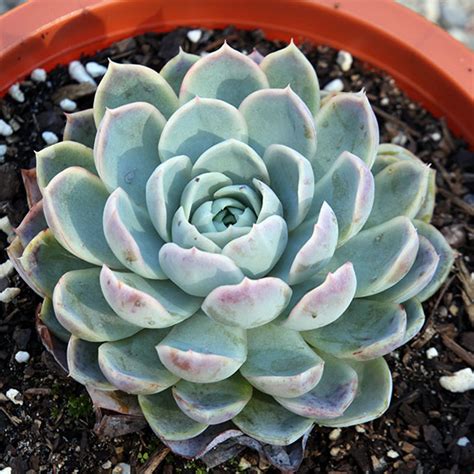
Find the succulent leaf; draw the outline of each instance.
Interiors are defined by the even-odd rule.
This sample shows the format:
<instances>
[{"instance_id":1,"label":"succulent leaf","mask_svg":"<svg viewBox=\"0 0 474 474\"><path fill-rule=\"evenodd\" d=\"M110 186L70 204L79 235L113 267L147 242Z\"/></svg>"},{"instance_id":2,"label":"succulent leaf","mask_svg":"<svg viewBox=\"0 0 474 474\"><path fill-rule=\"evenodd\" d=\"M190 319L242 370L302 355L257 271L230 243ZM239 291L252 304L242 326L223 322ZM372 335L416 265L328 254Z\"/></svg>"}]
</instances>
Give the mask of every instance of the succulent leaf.
<instances>
[{"instance_id":1,"label":"succulent leaf","mask_svg":"<svg viewBox=\"0 0 474 474\"><path fill-rule=\"evenodd\" d=\"M360 158L370 169L375 161L379 139L379 130L375 115L365 94L366 93L343 93L333 96L324 103L316 118L316 129L318 137L318 145L316 156L312 162L315 172L316 180L322 178L331 168L342 152L349 152Z\"/></svg>"},{"instance_id":2,"label":"succulent leaf","mask_svg":"<svg viewBox=\"0 0 474 474\"><path fill-rule=\"evenodd\" d=\"M207 424L198 423L187 416L178 408L170 390L168 390L152 395L139 395L138 400L142 411L147 421L151 428L160 438L175 441L183 440L192 438L200 434L207 428Z\"/></svg>"},{"instance_id":3,"label":"succulent leaf","mask_svg":"<svg viewBox=\"0 0 474 474\"><path fill-rule=\"evenodd\" d=\"M153 70L144 66L129 64L120 64L110 61L109 66L97 89L94 100L94 119L98 127L105 114L107 109L113 109L128 104L139 102L146 102L157 108L167 119L178 109L179 104L178 99L172 88L160 74Z\"/></svg>"},{"instance_id":4,"label":"succulent leaf","mask_svg":"<svg viewBox=\"0 0 474 474\"><path fill-rule=\"evenodd\" d=\"M407 318L406 313L402 306L392 303L379 302L365 299L356 299L350 305L343 315L329 325L303 333L304 339L315 348L339 358L362 360L368 360L377 358L390 352L400 345L405 335Z\"/></svg>"},{"instance_id":5,"label":"succulent leaf","mask_svg":"<svg viewBox=\"0 0 474 474\"><path fill-rule=\"evenodd\" d=\"M272 188L277 195L283 206L284 217L287 223L289 233L300 225L304 220L310 208L313 199L314 185L314 175L309 161L303 156L294 150L286 146L273 144L266 149L263 159L268 169Z\"/></svg>"},{"instance_id":6,"label":"succulent leaf","mask_svg":"<svg viewBox=\"0 0 474 474\"><path fill-rule=\"evenodd\" d=\"M210 172L216 172L223 173L232 180L235 185L251 184L254 178L259 179L267 183L269 182L269 177L265 164L255 151L247 144L234 139L229 139L213 146L204 152L198 159L193 166L192 175L194 177Z\"/></svg>"},{"instance_id":7,"label":"succulent leaf","mask_svg":"<svg viewBox=\"0 0 474 474\"><path fill-rule=\"evenodd\" d=\"M93 342L114 341L128 337L138 332L140 328L127 322L119 317L110 307L102 294L99 278L100 268L91 268L93 269L76 270L65 273L60 279L53 292L53 303L55 315L63 327L75 336L87 341Z\"/></svg>"},{"instance_id":8,"label":"succulent leaf","mask_svg":"<svg viewBox=\"0 0 474 474\"><path fill-rule=\"evenodd\" d=\"M400 160L396 157L392 155L385 155L377 154L376 158L373 165L371 169L372 174L375 176L385 169L385 168L389 166L400 162Z\"/></svg>"},{"instance_id":9,"label":"succulent leaf","mask_svg":"<svg viewBox=\"0 0 474 474\"><path fill-rule=\"evenodd\" d=\"M286 328L298 331L305 331L325 326L338 319L346 310L353 299L356 291L357 284L355 272L351 263L346 263L333 273L329 273L321 284L315 287L313 281L293 287L293 296L285 312L288 317L280 322Z\"/></svg>"},{"instance_id":10,"label":"succulent leaf","mask_svg":"<svg viewBox=\"0 0 474 474\"><path fill-rule=\"evenodd\" d=\"M280 201L277 196L271 188L266 184L258 179L254 179L253 182L254 185L261 195L262 202L258 217L256 223L258 224L262 222L269 217L274 215L283 216L283 207Z\"/></svg>"},{"instance_id":11,"label":"succulent leaf","mask_svg":"<svg viewBox=\"0 0 474 474\"><path fill-rule=\"evenodd\" d=\"M265 56L260 53L255 47L252 52L246 56L251 59L258 65L260 65L263 60Z\"/></svg>"},{"instance_id":12,"label":"succulent leaf","mask_svg":"<svg viewBox=\"0 0 474 474\"><path fill-rule=\"evenodd\" d=\"M284 89L265 89L255 92L247 97L241 104L239 109L247 122L249 143L257 152L262 157L269 145L276 144L285 145L295 150L311 161L316 151L316 132L312 115L302 100L289 88Z\"/></svg>"},{"instance_id":13,"label":"succulent leaf","mask_svg":"<svg viewBox=\"0 0 474 474\"><path fill-rule=\"evenodd\" d=\"M422 166L424 166L424 164L421 160L408 150L400 146L389 143L379 145L376 160L372 169L373 174L376 175L386 167L401 162L408 162ZM434 211L436 187L436 172L430 168L427 170L428 176L428 184L424 199L418 212L415 217L427 223L431 220Z\"/></svg>"},{"instance_id":14,"label":"succulent leaf","mask_svg":"<svg viewBox=\"0 0 474 474\"><path fill-rule=\"evenodd\" d=\"M73 335L71 335L67 348L67 361L69 374L73 379L82 384L95 389L105 391L111 391L115 390L114 385L110 384L101 371L98 362L98 348L100 344L92 342L85 341Z\"/></svg>"},{"instance_id":15,"label":"succulent leaf","mask_svg":"<svg viewBox=\"0 0 474 474\"><path fill-rule=\"evenodd\" d=\"M193 224L188 221L183 207L180 207L174 216L172 223L172 236L173 242L183 248L188 249L195 247L203 251L213 253L221 253L221 247L212 240L201 233L199 231Z\"/></svg>"},{"instance_id":16,"label":"succulent leaf","mask_svg":"<svg viewBox=\"0 0 474 474\"><path fill-rule=\"evenodd\" d=\"M197 298L186 295L170 281L148 280L132 273L115 272L104 266L100 276L100 285L105 298L113 310L124 320L139 327L148 328L163 328L175 325L193 315L199 308L202 300Z\"/></svg>"},{"instance_id":17,"label":"succulent leaf","mask_svg":"<svg viewBox=\"0 0 474 474\"><path fill-rule=\"evenodd\" d=\"M93 149L97 130L94 119L94 112L92 108L81 111L66 114L66 123L63 135L63 140L68 141L73 141L84 145Z\"/></svg>"},{"instance_id":18,"label":"succulent leaf","mask_svg":"<svg viewBox=\"0 0 474 474\"><path fill-rule=\"evenodd\" d=\"M323 426L336 427L345 427L365 423L381 416L387 409L390 402L392 391L392 381L390 371L387 364L383 358L362 362L351 362L351 365L357 373L359 383L357 393L354 400L344 413L344 414L336 418L330 419L316 419L316 423ZM377 390L373 389L377 386Z\"/></svg>"},{"instance_id":19,"label":"succulent leaf","mask_svg":"<svg viewBox=\"0 0 474 474\"><path fill-rule=\"evenodd\" d=\"M97 173L94 162L93 150L82 144L70 141L64 141L51 145L36 153L37 168L36 168L38 184L42 191L48 185L52 178L68 167L73 166L79 166L97 175Z\"/></svg>"},{"instance_id":20,"label":"succulent leaf","mask_svg":"<svg viewBox=\"0 0 474 474\"><path fill-rule=\"evenodd\" d=\"M171 331L156 347L161 361L167 369L182 379L196 383L209 383L221 381L229 377L239 369L246 359L247 353L246 333L243 329L228 327L209 318L203 312L198 312L191 318L174 327Z\"/></svg>"},{"instance_id":21,"label":"succulent leaf","mask_svg":"<svg viewBox=\"0 0 474 474\"><path fill-rule=\"evenodd\" d=\"M181 202L185 216L189 219L192 213L202 204L207 201L211 200L215 192L222 187L232 185L232 180L224 174L217 172L207 172L189 181L182 193Z\"/></svg>"},{"instance_id":22,"label":"succulent leaf","mask_svg":"<svg viewBox=\"0 0 474 474\"><path fill-rule=\"evenodd\" d=\"M247 144L248 134L247 125L241 113L235 107L221 100L202 98L195 98L181 107L168 121L162 133L158 148L161 162L178 155L187 155L193 163L209 148L225 140L233 138Z\"/></svg>"},{"instance_id":23,"label":"succulent leaf","mask_svg":"<svg viewBox=\"0 0 474 474\"><path fill-rule=\"evenodd\" d=\"M160 329L143 330L132 336L118 341L101 344L98 350L98 363L105 377L118 389L127 393L145 395L157 393L167 389L177 382L179 378L168 371L161 363L154 347L167 335L168 330Z\"/></svg>"},{"instance_id":24,"label":"succulent leaf","mask_svg":"<svg viewBox=\"0 0 474 474\"><path fill-rule=\"evenodd\" d=\"M188 157L181 155L169 159L157 167L150 177L146 185L146 198L147 208L152 222L161 238L168 243L171 239L171 229L173 216L179 207L182 193L185 187L191 178L191 162Z\"/></svg>"},{"instance_id":25,"label":"succulent leaf","mask_svg":"<svg viewBox=\"0 0 474 474\"><path fill-rule=\"evenodd\" d=\"M282 280L270 277L253 280L246 278L237 285L224 285L215 289L207 296L202 305L202 309L210 318L227 325L248 329L263 325L273 320L282 312L289 302L292 292L291 288Z\"/></svg>"},{"instance_id":26,"label":"succulent leaf","mask_svg":"<svg viewBox=\"0 0 474 474\"><path fill-rule=\"evenodd\" d=\"M121 264L110 249L105 238L102 223L102 216L108 196L108 192L99 178L83 168L77 167L69 167L54 177L44 190L44 197L43 201L45 217L49 227L60 244L70 252L79 258L95 265L101 265L105 263L116 269L122 268Z\"/></svg>"},{"instance_id":27,"label":"succulent leaf","mask_svg":"<svg viewBox=\"0 0 474 474\"><path fill-rule=\"evenodd\" d=\"M433 245L423 236L419 234L419 249L414 263L407 275L403 278L395 285L381 293L374 295L375 299L401 303L410 299L420 293L428 284L432 280L439 262L439 257Z\"/></svg>"},{"instance_id":28,"label":"succulent leaf","mask_svg":"<svg viewBox=\"0 0 474 474\"><path fill-rule=\"evenodd\" d=\"M357 373L347 362L338 359L327 354L323 354L324 366L324 371L321 379L313 389L299 397L291 398L275 397L278 402L284 407L290 411L298 415L309 418L327 419L334 418L341 416L352 402L356 395L358 383L358 378Z\"/></svg>"},{"instance_id":29,"label":"succulent leaf","mask_svg":"<svg viewBox=\"0 0 474 474\"><path fill-rule=\"evenodd\" d=\"M178 97L182 82L186 74L189 70L200 58L200 56L185 52L180 46L179 52L176 56L166 63L160 72L161 76L168 82Z\"/></svg>"},{"instance_id":30,"label":"succulent leaf","mask_svg":"<svg viewBox=\"0 0 474 474\"><path fill-rule=\"evenodd\" d=\"M182 84L179 97L182 104L190 100L196 96L201 97L218 99L226 102L236 107L250 94L261 89L268 88L268 80L260 68L249 58L224 43L220 49L206 56L191 68L184 78Z\"/></svg>"},{"instance_id":31,"label":"succulent leaf","mask_svg":"<svg viewBox=\"0 0 474 474\"><path fill-rule=\"evenodd\" d=\"M305 281L316 275L316 273L326 265L334 254L338 240L338 225L334 213L328 204L324 202L321 207L317 222L314 224L310 221L305 222L294 231L289 234L287 248L285 252L273 272L273 273L287 281L292 285L296 285Z\"/></svg>"},{"instance_id":32,"label":"succulent leaf","mask_svg":"<svg viewBox=\"0 0 474 474\"><path fill-rule=\"evenodd\" d=\"M7 248L7 252L9 259L17 272L20 276L27 284L30 288L40 296L47 297L46 293L39 287L26 271L23 266L20 262L20 258L21 258L25 249L19 237L17 235L13 240ZM52 287L51 292L52 294Z\"/></svg>"},{"instance_id":33,"label":"succulent leaf","mask_svg":"<svg viewBox=\"0 0 474 474\"><path fill-rule=\"evenodd\" d=\"M243 210L246 206L253 210L255 214L260 215L262 208L262 197L253 189L252 182L250 185L242 184L231 185L222 187L214 193L214 199L227 198L231 198L236 200L241 203Z\"/></svg>"},{"instance_id":34,"label":"succulent leaf","mask_svg":"<svg viewBox=\"0 0 474 474\"><path fill-rule=\"evenodd\" d=\"M27 246L18 262L21 267L28 282L36 292L42 296L52 297L54 288L61 276L69 271L91 268L91 264L76 257L63 248L55 238L50 229L39 233Z\"/></svg>"},{"instance_id":35,"label":"succulent leaf","mask_svg":"<svg viewBox=\"0 0 474 474\"><path fill-rule=\"evenodd\" d=\"M414 298L404 302L403 305L407 315L407 323L406 332L402 342L400 345L404 345L414 337L415 337L422 328L425 321L425 316L422 305L417 299Z\"/></svg>"},{"instance_id":36,"label":"succulent leaf","mask_svg":"<svg viewBox=\"0 0 474 474\"><path fill-rule=\"evenodd\" d=\"M61 341L67 343L71 335L71 333L64 328L58 320L55 314L52 301L49 297L45 297L41 306L41 310L39 316L41 320L47 327L49 331Z\"/></svg>"},{"instance_id":37,"label":"succulent leaf","mask_svg":"<svg viewBox=\"0 0 474 474\"><path fill-rule=\"evenodd\" d=\"M117 188L108 198L104 209L103 220L104 235L111 250L124 267L145 278L156 279L166 279L166 276L160 267L158 253L164 242L157 234L147 212L133 203L130 198L123 189Z\"/></svg>"},{"instance_id":38,"label":"succulent leaf","mask_svg":"<svg viewBox=\"0 0 474 474\"><path fill-rule=\"evenodd\" d=\"M155 169L160 163L157 150L161 133L166 122L162 114L150 104L142 102L138 102L107 110L98 130L94 151L94 156L97 169L101 178L110 193L120 186L137 205L145 206L145 187L148 180Z\"/></svg>"},{"instance_id":39,"label":"succulent leaf","mask_svg":"<svg viewBox=\"0 0 474 474\"><path fill-rule=\"evenodd\" d=\"M273 268L284 251L287 243L288 236L286 222L279 216L271 216L260 223L254 224L251 230L245 235L237 238L226 245L222 251L222 256L230 257L235 262L245 275L255 279L265 275Z\"/></svg>"},{"instance_id":40,"label":"succulent leaf","mask_svg":"<svg viewBox=\"0 0 474 474\"><path fill-rule=\"evenodd\" d=\"M356 297L370 296L381 292L395 285L409 272L415 260L420 245L415 227L406 217L400 216L380 225L361 232L351 239L348 243L337 250L327 269L333 271L348 260L353 264L357 280L357 288Z\"/></svg>"},{"instance_id":41,"label":"succulent leaf","mask_svg":"<svg viewBox=\"0 0 474 474\"><path fill-rule=\"evenodd\" d=\"M372 169L373 174L376 175L386 167L402 161L414 163L423 166L424 164L421 160L408 150L400 146L388 143L379 145L378 152L374 166ZM432 218L435 204L436 184L436 172L432 169L428 167L428 183L426 193L420 208L415 217L417 219L429 223Z\"/></svg>"},{"instance_id":42,"label":"succulent leaf","mask_svg":"<svg viewBox=\"0 0 474 474\"><path fill-rule=\"evenodd\" d=\"M374 178L366 164L354 155L348 152L343 152L337 159L329 171L315 185L313 202L307 220L314 218L324 202L327 202L336 215L339 232L339 247L360 231L369 217L372 209L374 198Z\"/></svg>"},{"instance_id":43,"label":"succulent leaf","mask_svg":"<svg viewBox=\"0 0 474 474\"><path fill-rule=\"evenodd\" d=\"M44 214L43 205L43 201L41 200L31 207L28 213L15 230L15 234L20 241L22 246L26 247L30 243L32 239L42 231L47 229L48 226Z\"/></svg>"},{"instance_id":44,"label":"succulent leaf","mask_svg":"<svg viewBox=\"0 0 474 474\"><path fill-rule=\"evenodd\" d=\"M206 297L213 290L222 285L236 284L243 280L244 276L242 272L231 259L223 255L219 255L201 251L195 248L189 249L184 249L173 243L166 243L160 251L160 263L162 268L169 278L178 286L190 295Z\"/></svg>"},{"instance_id":45,"label":"succulent leaf","mask_svg":"<svg viewBox=\"0 0 474 474\"><path fill-rule=\"evenodd\" d=\"M433 295L440 287L447 277L453 264L454 258L454 253L441 233L431 225L419 220L412 221L413 222L419 235L420 235L428 239L434 248L439 257L439 261L434 274L431 280L416 297L418 301L423 302Z\"/></svg>"},{"instance_id":46,"label":"succulent leaf","mask_svg":"<svg viewBox=\"0 0 474 474\"><path fill-rule=\"evenodd\" d=\"M428 184L426 193L424 199L418 212L415 217L415 218L424 222L428 223L432 220L435 205L436 187L436 172L432 169L428 169Z\"/></svg>"},{"instance_id":47,"label":"succulent leaf","mask_svg":"<svg viewBox=\"0 0 474 474\"><path fill-rule=\"evenodd\" d=\"M407 161L416 160L414 161L422 162L416 156L407 149L401 146L391 143L383 143L378 146L377 155L385 157L393 157L398 160Z\"/></svg>"},{"instance_id":48,"label":"succulent leaf","mask_svg":"<svg viewBox=\"0 0 474 474\"><path fill-rule=\"evenodd\" d=\"M282 331L278 325L268 324L248 331L248 353L246 362L241 368L240 372L251 384L259 390L270 395L290 398L300 396L315 387L322 375L324 362L305 342L299 333L289 330Z\"/></svg>"},{"instance_id":49,"label":"succulent leaf","mask_svg":"<svg viewBox=\"0 0 474 474\"><path fill-rule=\"evenodd\" d=\"M312 427L313 423L311 419L298 416L279 405L272 397L255 391L253 397L243 410L232 420L236 426L246 434L264 443L280 446L285 446L290 444L302 436Z\"/></svg>"},{"instance_id":50,"label":"succulent leaf","mask_svg":"<svg viewBox=\"0 0 474 474\"><path fill-rule=\"evenodd\" d=\"M375 191L374 202L371 213L366 223L366 228L381 224L394 217L403 215L413 219L419 211L426 195L428 187L429 169L425 166L414 162L406 161L400 161L383 169L380 173L375 176Z\"/></svg>"},{"instance_id":51,"label":"succulent leaf","mask_svg":"<svg viewBox=\"0 0 474 474\"><path fill-rule=\"evenodd\" d=\"M238 221L236 224L230 225L224 230L218 231L214 231L206 232L202 235L209 239L221 248L225 247L229 242L249 233L252 227L248 226L238 226ZM247 208L244 212L246 215L252 212ZM256 216L251 216L248 220L254 221ZM243 218L239 218L241 222Z\"/></svg>"},{"instance_id":52,"label":"succulent leaf","mask_svg":"<svg viewBox=\"0 0 474 474\"><path fill-rule=\"evenodd\" d=\"M314 116L318 112L320 99L319 86L319 82L314 69L300 50L292 41L287 47L269 54L261 61L260 66L268 79L269 84L271 88L284 88L290 85L293 90L305 103Z\"/></svg>"},{"instance_id":53,"label":"succulent leaf","mask_svg":"<svg viewBox=\"0 0 474 474\"><path fill-rule=\"evenodd\" d=\"M181 410L188 416L197 422L209 425L219 424L230 420L239 414L252 397L252 388L239 374L235 374L231 377L219 382L204 384L196 384L182 380L172 388L173 397Z\"/></svg>"}]
</instances>

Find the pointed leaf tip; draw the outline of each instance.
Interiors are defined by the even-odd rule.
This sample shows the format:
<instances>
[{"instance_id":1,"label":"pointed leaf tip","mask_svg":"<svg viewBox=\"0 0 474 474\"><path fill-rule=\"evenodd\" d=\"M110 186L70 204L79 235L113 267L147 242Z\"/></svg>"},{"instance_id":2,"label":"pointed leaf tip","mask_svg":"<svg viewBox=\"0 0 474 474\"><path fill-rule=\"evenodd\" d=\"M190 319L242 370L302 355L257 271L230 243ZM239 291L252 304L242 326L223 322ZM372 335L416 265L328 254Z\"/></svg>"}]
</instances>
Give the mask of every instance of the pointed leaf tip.
<instances>
[{"instance_id":1,"label":"pointed leaf tip","mask_svg":"<svg viewBox=\"0 0 474 474\"><path fill-rule=\"evenodd\" d=\"M324 176L342 152L346 151L354 154L367 164L370 170L375 159L379 142L379 132L377 120L365 94L359 93L342 93L329 98L324 104L316 118L316 128L318 135L318 146L314 166L316 176Z\"/></svg>"},{"instance_id":2,"label":"pointed leaf tip","mask_svg":"<svg viewBox=\"0 0 474 474\"><path fill-rule=\"evenodd\" d=\"M251 59L224 43L220 49L202 58L190 68L183 80L180 92L180 100L182 104L196 96L219 99L237 107L247 96L257 90L268 88L268 81L265 75L255 62Z\"/></svg>"},{"instance_id":3,"label":"pointed leaf tip","mask_svg":"<svg viewBox=\"0 0 474 474\"><path fill-rule=\"evenodd\" d=\"M315 70L311 64L292 40L287 47L269 54L262 60L260 66L267 77L271 88L284 88L289 85L292 89L305 103L313 115L316 115L319 108L320 101L319 84Z\"/></svg>"}]
</instances>

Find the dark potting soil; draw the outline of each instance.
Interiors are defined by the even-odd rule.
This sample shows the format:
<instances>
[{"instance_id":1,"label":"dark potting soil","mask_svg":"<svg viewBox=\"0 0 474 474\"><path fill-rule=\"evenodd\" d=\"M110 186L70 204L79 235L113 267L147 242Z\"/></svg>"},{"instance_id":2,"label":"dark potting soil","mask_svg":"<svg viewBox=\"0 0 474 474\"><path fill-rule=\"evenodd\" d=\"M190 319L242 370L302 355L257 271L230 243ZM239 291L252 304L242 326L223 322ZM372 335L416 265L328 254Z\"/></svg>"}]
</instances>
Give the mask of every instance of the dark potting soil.
<instances>
[{"instance_id":1,"label":"dark potting soil","mask_svg":"<svg viewBox=\"0 0 474 474\"><path fill-rule=\"evenodd\" d=\"M299 472L346 473L350 472L443 473L469 473L474 467L474 406L470 393L451 393L440 386L439 377L474 365L474 288L471 280L474 230L474 155L463 142L453 137L443 121L435 118L418 104L407 98L390 77L355 59L350 71L343 72L336 62L337 51L325 46L302 45L302 49L316 69L322 87L335 78L342 79L345 91L358 91L364 87L379 120L382 141L404 145L437 170L438 191L434 222L459 253L454 269L443 288L424 306L428 321L416 340L387 357L393 373L394 395L390 408L384 416L374 422L337 431L316 427L309 439L306 457ZM148 428L138 433L111 439L100 439L93 433L94 414L85 389L66 376L39 342L34 327L34 310L40 299L14 274L0 280L0 291L13 286L22 290L18 296L0 309L0 469L9 466L16 473L60 472L65 473L108 473L121 461L142 473L205 472L206 466L198 461L186 461L170 454ZM7 153L0 167L0 215L7 215L15 227L28 209L19 169L35 167L35 151L46 146L40 134L51 130L61 139L65 121L59 102L64 98L74 99L81 110L92 106L93 90L70 79L66 65L60 65L50 72L45 83L26 80L20 84L27 100L20 104L8 96L0 100L0 117L13 127L14 133L0 142L7 145ZM199 43L187 40L187 29L179 29L167 34L151 33L122 41L83 60L107 64L107 57L119 62L139 63L158 70L183 47L186 51L200 53L216 50L225 40L233 47L249 53L255 46L263 55L282 47L284 43L267 41L260 31L245 32L229 28L217 31L204 30ZM253 451L245 450L230 461L209 471L214 472L276 472ZM11 388L18 389L22 405L12 403L4 394ZM31 357L25 365L16 362L14 356L20 350L28 351ZM0 232L2 261L6 260L7 236ZM427 348L436 348L439 355L431 360L426 357ZM457 444L463 436L471 439L465 447Z\"/></svg>"}]
</instances>

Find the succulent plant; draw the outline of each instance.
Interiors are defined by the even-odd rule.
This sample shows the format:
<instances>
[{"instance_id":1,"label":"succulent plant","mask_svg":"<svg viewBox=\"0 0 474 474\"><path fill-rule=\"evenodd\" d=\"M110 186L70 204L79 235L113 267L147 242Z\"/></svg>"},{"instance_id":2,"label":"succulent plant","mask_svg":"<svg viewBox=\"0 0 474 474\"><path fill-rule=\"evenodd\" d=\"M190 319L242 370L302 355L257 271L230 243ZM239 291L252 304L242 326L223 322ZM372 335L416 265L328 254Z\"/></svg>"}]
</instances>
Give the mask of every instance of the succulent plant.
<instances>
[{"instance_id":1,"label":"succulent plant","mask_svg":"<svg viewBox=\"0 0 474 474\"><path fill-rule=\"evenodd\" d=\"M295 44L263 57L243 55L227 45L203 58L182 51L158 73L144 66L111 63L97 90L93 109L68 115L63 141L37 152L37 179L42 197L23 221L8 252L23 278L44 299L40 317L55 339L66 342L68 371L73 378L95 392L123 392L137 396L142 413L156 434L167 442L193 439L209 427L231 420L245 434L271 445L288 445L309 431L314 424L337 427L367 422L383 414L391 398L391 374L383 357L415 336L425 320L421 303L437 290L451 268L453 253L440 233L430 224L435 196L434 172L406 149L390 144L379 145L378 123L364 92L331 94L321 100L316 72Z\"/></svg>"}]
</instances>

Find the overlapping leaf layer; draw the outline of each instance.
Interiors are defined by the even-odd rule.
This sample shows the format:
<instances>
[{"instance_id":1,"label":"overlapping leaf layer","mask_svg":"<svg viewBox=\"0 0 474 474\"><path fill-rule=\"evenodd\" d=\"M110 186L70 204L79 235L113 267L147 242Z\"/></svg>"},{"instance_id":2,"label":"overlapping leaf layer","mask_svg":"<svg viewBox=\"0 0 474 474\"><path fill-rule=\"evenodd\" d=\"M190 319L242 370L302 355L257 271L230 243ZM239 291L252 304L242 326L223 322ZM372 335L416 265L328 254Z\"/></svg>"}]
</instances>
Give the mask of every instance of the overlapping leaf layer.
<instances>
[{"instance_id":1,"label":"overlapping leaf layer","mask_svg":"<svg viewBox=\"0 0 474 474\"><path fill-rule=\"evenodd\" d=\"M450 269L453 254L440 233L429 224L434 204L434 172L406 150L393 145L379 145L378 123L364 93L339 93L320 100L318 80L312 66L293 43L257 62L226 45L204 58L181 52L158 73L143 66L111 64L95 95L94 110L69 115L64 140L37 153L37 176L43 199L27 216L9 253L22 277L44 298L42 320L56 337L68 343L67 358L71 376L94 391L122 391L137 396L142 412L157 435L170 442L193 438L212 426L232 420L241 431L267 444L288 445L306 433L314 423L326 426L347 426L375 419L387 409L391 394L391 375L383 357L412 338L424 322L421 303L438 289Z\"/></svg>"}]
</instances>

